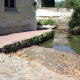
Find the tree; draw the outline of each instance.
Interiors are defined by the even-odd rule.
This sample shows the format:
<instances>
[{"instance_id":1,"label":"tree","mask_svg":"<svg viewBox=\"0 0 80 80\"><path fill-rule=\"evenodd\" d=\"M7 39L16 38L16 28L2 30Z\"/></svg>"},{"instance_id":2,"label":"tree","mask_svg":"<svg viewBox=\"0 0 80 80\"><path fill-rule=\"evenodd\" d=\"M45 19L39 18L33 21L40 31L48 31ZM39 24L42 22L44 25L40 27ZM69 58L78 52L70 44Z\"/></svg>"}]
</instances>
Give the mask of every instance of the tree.
<instances>
[{"instance_id":1,"label":"tree","mask_svg":"<svg viewBox=\"0 0 80 80\"><path fill-rule=\"evenodd\" d=\"M55 2L55 7L58 8L65 8L65 1L60 1L62 2Z\"/></svg>"},{"instance_id":2,"label":"tree","mask_svg":"<svg viewBox=\"0 0 80 80\"><path fill-rule=\"evenodd\" d=\"M55 3L55 0L41 0L42 6L43 7L54 7Z\"/></svg>"},{"instance_id":3,"label":"tree","mask_svg":"<svg viewBox=\"0 0 80 80\"><path fill-rule=\"evenodd\" d=\"M80 26L80 6L75 8L73 13L70 19L69 24L70 28L73 28L77 26Z\"/></svg>"},{"instance_id":4,"label":"tree","mask_svg":"<svg viewBox=\"0 0 80 80\"><path fill-rule=\"evenodd\" d=\"M80 34L80 6L79 6L75 8L74 7L74 11L70 19L68 24L69 26L70 32L73 34Z\"/></svg>"},{"instance_id":5,"label":"tree","mask_svg":"<svg viewBox=\"0 0 80 80\"><path fill-rule=\"evenodd\" d=\"M73 9L78 6L79 6L79 4L78 0L65 0L65 7L69 9L69 8L73 8Z\"/></svg>"}]
</instances>

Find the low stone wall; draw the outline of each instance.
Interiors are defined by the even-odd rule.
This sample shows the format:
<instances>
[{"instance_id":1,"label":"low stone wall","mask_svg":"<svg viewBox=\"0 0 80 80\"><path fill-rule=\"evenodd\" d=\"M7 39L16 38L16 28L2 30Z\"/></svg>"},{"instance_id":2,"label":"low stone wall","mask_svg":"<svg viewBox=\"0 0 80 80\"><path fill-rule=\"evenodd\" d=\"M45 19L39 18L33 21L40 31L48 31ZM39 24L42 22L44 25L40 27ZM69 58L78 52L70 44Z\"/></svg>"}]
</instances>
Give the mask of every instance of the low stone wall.
<instances>
[{"instance_id":1,"label":"low stone wall","mask_svg":"<svg viewBox=\"0 0 80 80\"><path fill-rule=\"evenodd\" d=\"M69 9L71 10L69 11L68 12L66 8L59 8L57 12L57 8L38 8L36 11L37 20L38 19L44 19L49 18L58 19L62 16L66 17L70 17L73 12L73 9Z\"/></svg>"},{"instance_id":2,"label":"low stone wall","mask_svg":"<svg viewBox=\"0 0 80 80\"><path fill-rule=\"evenodd\" d=\"M36 12L37 20L41 20L50 18L51 19L55 20L55 21L57 25L60 29L65 28L63 29L68 29L68 25L67 27L69 19L73 12L73 8L72 10L71 8L69 12L66 8L59 8L57 11L57 8L46 8L42 7L44 8L38 8ZM61 28L61 26L62 26L62 27Z\"/></svg>"},{"instance_id":3,"label":"low stone wall","mask_svg":"<svg viewBox=\"0 0 80 80\"><path fill-rule=\"evenodd\" d=\"M53 31L52 31L45 33L38 36L33 37L30 39L26 39L19 42L16 42L12 44L6 45L4 47L0 48L0 52L8 53L15 52L18 50L22 49L23 48L29 47L30 46L39 44L51 38L53 38Z\"/></svg>"},{"instance_id":4,"label":"low stone wall","mask_svg":"<svg viewBox=\"0 0 80 80\"><path fill-rule=\"evenodd\" d=\"M58 11L61 12L68 12L70 11L68 10L73 11L73 9L69 9L69 10L66 8L56 8L46 7L48 8L44 7L39 7L36 9L44 9L45 10L58 12Z\"/></svg>"}]
</instances>

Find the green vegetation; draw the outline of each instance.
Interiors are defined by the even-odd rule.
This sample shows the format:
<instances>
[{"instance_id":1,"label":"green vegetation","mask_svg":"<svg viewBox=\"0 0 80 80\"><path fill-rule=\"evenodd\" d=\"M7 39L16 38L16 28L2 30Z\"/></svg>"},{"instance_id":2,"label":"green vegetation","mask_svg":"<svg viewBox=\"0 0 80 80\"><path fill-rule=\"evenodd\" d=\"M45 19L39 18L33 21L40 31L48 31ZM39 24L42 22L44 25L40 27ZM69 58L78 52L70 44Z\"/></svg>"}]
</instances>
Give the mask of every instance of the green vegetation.
<instances>
[{"instance_id":1,"label":"green vegetation","mask_svg":"<svg viewBox=\"0 0 80 80\"><path fill-rule=\"evenodd\" d=\"M41 0L42 6L43 7L54 7L55 3L55 0Z\"/></svg>"},{"instance_id":2,"label":"green vegetation","mask_svg":"<svg viewBox=\"0 0 80 80\"><path fill-rule=\"evenodd\" d=\"M80 5L80 0L66 0L59 2L55 2L55 7L58 8L67 8L68 10L76 7Z\"/></svg>"},{"instance_id":3,"label":"green vegetation","mask_svg":"<svg viewBox=\"0 0 80 80\"><path fill-rule=\"evenodd\" d=\"M58 8L65 8L65 1L60 1L62 2L55 2L55 7Z\"/></svg>"},{"instance_id":4,"label":"green vegetation","mask_svg":"<svg viewBox=\"0 0 80 80\"><path fill-rule=\"evenodd\" d=\"M73 34L80 35L80 26L75 26L74 28L70 29L70 33Z\"/></svg>"},{"instance_id":5,"label":"green vegetation","mask_svg":"<svg viewBox=\"0 0 80 80\"><path fill-rule=\"evenodd\" d=\"M78 5L79 7L79 1L77 0L65 0L65 7L69 9L69 8L73 8L73 9L77 7Z\"/></svg>"},{"instance_id":6,"label":"green vegetation","mask_svg":"<svg viewBox=\"0 0 80 80\"><path fill-rule=\"evenodd\" d=\"M54 7L55 3L55 0L41 0L42 5L41 3L42 7Z\"/></svg>"},{"instance_id":7,"label":"green vegetation","mask_svg":"<svg viewBox=\"0 0 80 80\"><path fill-rule=\"evenodd\" d=\"M16 51L21 49L24 48L29 47L33 45L37 45L45 41L51 39L49 38L53 38L53 31L51 31L46 33L45 33L38 36L34 37L33 38L24 40L20 42L16 42L16 43L4 46L1 51L5 53L7 53L16 52Z\"/></svg>"},{"instance_id":8,"label":"green vegetation","mask_svg":"<svg viewBox=\"0 0 80 80\"><path fill-rule=\"evenodd\" d=\"M80 26L76 26L72 29L75 31L80 29Z\"/></svg>"},{"instance_id":9,"label":"green vegetation","mask_svg":"<svg viewBox=\"0 0 80 80\"><path fill-rule=\"evenodd\" d=\"M68 24L69 24L69 27L71 31L71 33L76 34L80 34L80 6L79 6L75 8L74 7L74 11L72 15Z\"/></svg>"},{"instance_id":10,"label":"green vegetation","mask_svg":"<svg viewBox=\"0 0 80 80\"><path fill-rule=\"evenodd\" d=\"M39 20L37 23L37 25L51 25L55 24L55 21L51 19L47 19L43 20Z\"/></svg>"}]
</instances>

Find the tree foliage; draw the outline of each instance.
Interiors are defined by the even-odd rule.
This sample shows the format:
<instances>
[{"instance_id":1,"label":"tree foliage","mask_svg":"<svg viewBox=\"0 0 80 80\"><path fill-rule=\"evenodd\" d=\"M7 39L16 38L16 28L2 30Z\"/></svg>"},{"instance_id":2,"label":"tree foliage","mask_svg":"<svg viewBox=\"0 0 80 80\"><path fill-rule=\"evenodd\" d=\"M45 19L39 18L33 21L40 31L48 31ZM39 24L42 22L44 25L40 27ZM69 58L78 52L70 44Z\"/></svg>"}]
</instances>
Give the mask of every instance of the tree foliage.
<instances>
[{"instance_id":1,"label":"tree foliage","mask_svg":"<svg viewBox=\"0 0 80 80\"><path fill-rule=\"evenodd\" d=\"M65 1L60 1L62 2L55 2L55 7L58 8L65 8Z\"/></svg>"},{"instance_id":2,"label":"tree foliage","mask_svg":"<svg viewBox=\"0 0 80 80\"><path fill-rule=\"evenodd\" d=\"M74 12L70 20L69 25L72 29L73 28L76 26L80 26L80 7L76 7L74 10Z\"/></svg>"},{"instance_id":3,"label":"tree foliage","mask_svg":"<svg viewBox=\"0 0 80 80\"><path fill-rule=\"evenodd\" d=\"M69 27L73 35L74 34L80 34L80 6L79 6L75 8L74 7L74 11L71 18L69 22Z\"/></svg>"},{"instance_id":4,"label":"tree foliage","mask_svg":"<svg viewBox=\"0 0 80 80\"><path fill-rule=\"evenodd\" d=\"M63 0L65 1L55 2L55 7L58 8L66 8L71 9L69 8L74 8L80 5L80 0Z\"/></svg>"},{"instance_id":5,"label":"tree foliage","mask_svg":"<svg viewBox=\"0 0 80 80\"><path fill-rule=\"evenodd\" d=\"M42 6L43 7L54 7L55 3L55 0L41 0Z\"/></svg>"},{"instance_id":6,"label":"tree foliage","mask_svg":"<svg viewBox=\"0 0 80 80\"><path fill-rule=\"evenodd\" d=\"M65 7L68 8L74 8L78 6L79 6L79 1L77 0L65 0Z\"/></svg>"}]
</instances>

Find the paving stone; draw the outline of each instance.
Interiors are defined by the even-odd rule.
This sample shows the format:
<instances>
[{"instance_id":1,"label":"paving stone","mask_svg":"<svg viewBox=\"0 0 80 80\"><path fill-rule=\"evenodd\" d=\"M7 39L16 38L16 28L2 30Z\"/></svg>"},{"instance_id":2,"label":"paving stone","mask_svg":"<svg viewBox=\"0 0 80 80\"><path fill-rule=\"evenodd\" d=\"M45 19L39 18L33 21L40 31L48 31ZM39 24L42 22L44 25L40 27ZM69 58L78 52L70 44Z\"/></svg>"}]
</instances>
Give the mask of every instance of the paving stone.
<instances>
[{"instance_id":1,"label":"paving stone","mask_svg":"<svg viewBox=\"0 0 80 80\"><path fill-rule=\"evenodd\" d=\"M51 70L46 66L42 64L42 62L35 60L34 59L30 61L27 59L20 57L12 55L10 58L9 55L1 54L0 55L0 61L4 60L4 62L0 63L0 80L76 80L72 77L71 79L71 77L67 77L66 75L55 73L57 72L53 72L53 70ZM51 63L51 59L55 59L53 58L52 58L54 55L53 56L49 58L48 57L50 56L52 52L57 52L55 50L51 50L51 52L49 56L48 54L47 58L45 55L43 55L43 52L41 55L38 53L40 56L43 56L41 57L45 56L46 58L45 59L45 60L49 59L51 64L54 64L52 63ZM32 51L36 49L34 48L33 50L32 48ZM39 50L39 48L35 48L37 49ZM41 59L44 60L44 58ZM52 61L55 63L53 60ZM43 51L42 49L41 51ZM61 58L63 58L62 56ZM60 56L59 57L60 59Z\"/></svg>"}]
</instances>

